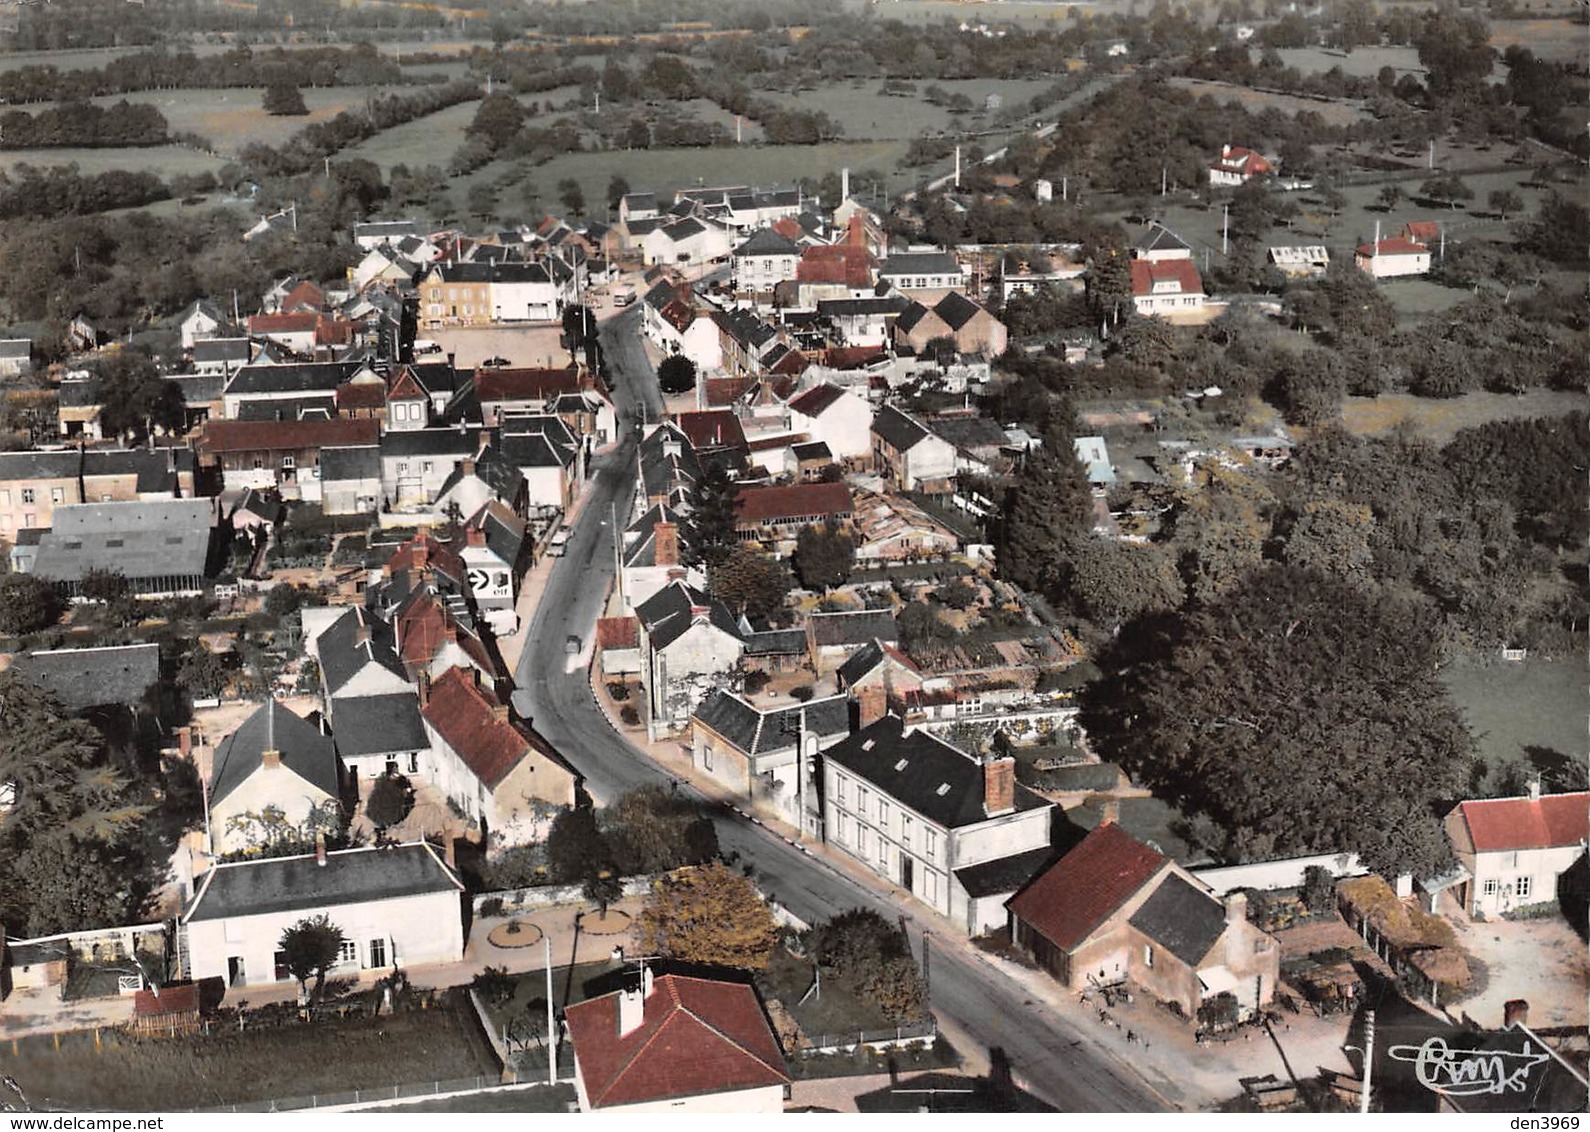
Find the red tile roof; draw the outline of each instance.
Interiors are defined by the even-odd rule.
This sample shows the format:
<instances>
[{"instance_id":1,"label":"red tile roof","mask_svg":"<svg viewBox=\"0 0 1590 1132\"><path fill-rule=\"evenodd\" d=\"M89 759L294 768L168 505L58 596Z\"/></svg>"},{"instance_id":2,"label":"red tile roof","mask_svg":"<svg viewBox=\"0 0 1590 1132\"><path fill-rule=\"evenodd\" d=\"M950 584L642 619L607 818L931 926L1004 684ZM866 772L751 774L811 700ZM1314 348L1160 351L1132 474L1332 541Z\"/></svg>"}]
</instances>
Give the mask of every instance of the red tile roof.
<instances>
[{"instance_id":1,"label":"red tile roof","mask_svg":"<svg viewBox=\"0 0 1590 1132\"><path fill-rule=\"evenodd\" d=\"M302 281L285 293L279 306L283 312L293 312L301 310L318 311L324 304L324 294L317 285L309 281Z\"/></svg>"},{"instance_id":2,"label":"red tile roof","mask_svg":"<svg viewBox=\"0 0 1590 1132\"><path fill-rule=\"evenodd\" d=\"M1477 852L1490 852L1572 846L1590 839L1590 791L1566 794L1546 795L1534 800L1525 797L1463 802L1459 808Z\"/></svg>"},{"instance_id":3,"label":"red tile roof","mask_svg":"<svg viewBox=\"0 0 1590 1132\"><path fill-rule=\"evenodd\" d=\"M789 217L781 217L772 223L772 229L780 235L791 241L798 240L802 234L802 229L796 221Z\"/></svg>"},{"instance_id":4,"label":"red tile roof","mask_svg":"<svg viewBox=\"0 0 1590 1132\"><path fill-rule=\"evenodd\" d=\"M259 451L284 451L307 450L330 447L369 446L379 443L380 423L372 419L311 419L299 421L207 421L200 449L213 453Z\"/></svg>"},{"instance_id":5,"label":"red tile roof","mask_svg":"<svg viewBox=\"0 0 1590 1132\"><path fill-rule=\"evenodd\" d=\"M1133 259L1130 264L1133 295L1147 296L1155 293L1156 284L1173 281L1178 285L1179 292L1185 294L1202 294L1204 289L1196 267L1190 259L1177 259L1163 260Z\"/></svg>"},{"instance_id":6,"label":"red tile roof","mask_svg":"<svg viewBox=\"0 0 1590 1132\"><path fill-rule=\"evenodd\" d=\"M581 386L577 367L571 365L560 369L542 368L508 368L476 369L474 381L479 401L483 404L492 402L546 400L561 394L580 392Z\"/></svg>"},{"instance_id":7,"label":"red tile roof","mask_svg":"<svg viewBox=\"0 0 1590 1132\"><path fill-rule=\"evenodd\" d=\"M317 311L300 311L296 312L252 315L248 320L248 329L251 334L266 335L274 333L295 333L314 332L321 318Z\"/></svg>"},{"instance_id":8,"label":"red tile roof","mask_svg":"<svg viewBox=\"0 0 1590 1132\"><path fill-rule=\"evenodd\" d=\"M385 398L385 388L380 382L359 382L340 385L335 390L336 405L339 411L358 409L378 409L383 406Z\"/></svg>"},{"instance_id":9,"label":"red tile roof","mask_svg":"<svg viewBox=\"0 0 1590 1132\"><path fill-rule=\"evenodd\" d=\"M854 289L864 289L873 285L872 270L876 262L866 248L847 243L843 244L809 247L803 252L796 269L796 281L803 283L840 285Z\"/></svg>"},{"instance_id":10,"label":"red tile roof","mask_svg":"<svg viewBox=\"0 0 1590 1132\"><path fill-rule=\"evenodd\" d=\"M713 409L700 411L684 412L677 414L675 422L689 440L693 448L728 447L743 451L747 451L746 438L738 417L729 409Z\"/></svg>"},{"instance_id":11,"label":"red tile roof","mask_svg":"<svg viewBox=\"0 0 1590 1132\"><path fill-rule=\"evenodd\" d=\"M743 489L736 498L735 509L737 523L753 524L811 517L849 515L854 507L849 487L842 483L818 483L771 487L756 487Z\"/></svg>"},{"instance_id":12,"label":"red tile roof","mask_svg":"<svg viewBox=\"0 0 1590 1132\"><path fill-rule=\"evenodd\" d=\"M395 616L400 659L413 670L425 670L448 643L456 643L480 671L490 674L495 670L489 651L475 634L457 624L433 593L421 592Z\"/></svg>"},{"instance_id":13,"label":"red tile roof","mask_svg":"<svg viewBox=\"0 0 1590 1132\"><path fill-rule=\"evenodd\" d=\"M134 1001L134 1012L136 1017L154 1017L175 1014L195 1014L199 1012L201 1003L200 986L196 983L163 986L158 993L149 989L136 991Z\"/></svg>"},{"instance_id":14,"label":"red tile roof","mask_svg":"<svg viewBox=\"0 0 1590 1132\"><path fill-rule=\"evenodd\" d=\"M720 407L733 405L746 391L755 379L742 375L730 375L728 376L708 376L704 378L706 393L706 402L709 406Z\"/></svg>"},{"instance_id":15,"label":"red tile roof","mask_svg":"<svg viewBox=\"0 0 1590 1132\"><path fill-rule=\"evenodd\" d=\"M822 363L831 368L843 370L862 368L887 358L885 351L879 347L873 346L831 347L822 353Z\"/></svg>"},{"instance_id":16,"label":"red tile roof","mask_svg":"<svg viewBox=\"0 0 1590 1132\"><path fill-rule=\"evenodd\" d=\"M747 985L673 975L659 976L645 1000L643 1022L628 1034L619 1035L619 991L567 1007L566 1019L591 1107L602 1108L788 1084L789 1079L780 1050L753 989Z\"/></svg>"},{"instance_id":17,"label":"red tile roof","mask_svg":"<svg viewBox=\"0 0 1590 1132\"><path fill-rule=\"evenodd\" d=\"M1439 240L1441 232L1439 221L1410 221L1405 224L1402 235L1411 241L1427 245Z\"/></svg>"},{"instance_id":18,"label":"red tile roof","mask_svg":"<svg viewBox=\"0 0 1590 1132\"><path fill-rule=\"evenodd\" d=\"M1375 245L1370 244L1358 245L1357 252L1361 256L1386 255L1410 255L1427 254L1429 250L1427 246L1399 237L1393 237L1380 240L1377 253Z\"/></svg>"},{"instance_id":19,"label":"red tile roof","mask_svg":"<svg viewBox=\"0 0 1590 1132\"><path fill-rule=\"evenodd\" d=\"M630 649L639 647L639 622L637 617L604 617L597 620L597 647L601 649Z\"/></svg>"},{"instance_id":20,"label":"red tile roof","mask_svg":"<svg viewBox=\"0 0 1590 1132\"><path fill-rule=\"evenodd\" d=\"M431 683L422 715L437 733L488 789L494 789L519 763L531 748L528 738L507 719L499 719L492 710L500 704L495 696L477 685L471 670L455 666Z\"/></svg>"},{"instance_id":21,"label":"red tile roof","mask_svg":"<svg viewBox=\"0 0 1590 1132\"><path fill-rule=\"evenodd\" d=\"M385 392L386 401L424 401L429 398L409 367L405 366L400 369L397 375Z\"/></svg>"},{"instance_id":22,"label":"red tile roof","mask_svg":"<svg viewBox=\"0 0 1590 1132\"><path fill-rule=\"evenodd\" d=\"M1271 171L1272 167L1266 158L1257 152L1240 146L1226 146L1220 157L1210 163L1210 168L1250 176L1254 176Z\"/></svg>"},{"instance_id":23,"label":"red tile roof","mask_svg":"<svg viewBox=\"0 0 1590 1132\"><path fill-rule=\"evenodd\" d=\"M1080 945L1115 913L1136 892L1168 864L1168 859L1129 835L1109 821L1092 830L1084 840L1007 902L1010 912L1061 949L1069 951Z\"/></svg>"},{"instance_id":24,"label":"red tile roof","mask_svg":"<svg viewBox=\"0 0 1590 1132\"><path fill-rule=\"evenodd\" d=\"M814 417L819 416L846 392L839 387L825 382L803 392L789 401L789 408L804 415Z\"/></svg>"},{"instance_id":25,"label":"red tile roof","mask_svg":"<svg viewBox=\"0 0 1590 1132\"><path fill-rule=\"evenodd\" d=\"M354 322L341 319L320 319L316 326L316 342L321 345L348 345L353 339L356 329Z\"/></svg>"},{"instance_id":26,"label":"red tile roof","mask_svg":"<svg viewBox=\"0 0 1590 1132\"><path fill-rule=\"evenodd\" d=\"M432 568L454 581L462 581L465 577L465 566L460 556L425 528L400 545L387 560L387 576L395 576L405 571L421 571Z\"/></svg>"}]
</instances>

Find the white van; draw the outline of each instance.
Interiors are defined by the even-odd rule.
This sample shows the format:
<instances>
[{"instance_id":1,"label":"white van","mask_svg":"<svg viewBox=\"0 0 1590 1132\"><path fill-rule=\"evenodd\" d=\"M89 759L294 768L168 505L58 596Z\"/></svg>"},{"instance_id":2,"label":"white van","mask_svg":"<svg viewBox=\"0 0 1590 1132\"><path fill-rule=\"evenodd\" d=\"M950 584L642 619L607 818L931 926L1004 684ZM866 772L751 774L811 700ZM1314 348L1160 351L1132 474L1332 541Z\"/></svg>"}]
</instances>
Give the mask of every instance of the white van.
<instances>
[{"instance_id":1,"label":"white van","mask_svg":"<svg viewBox=\"0 0 1590 1132\"><path fill-rule=\"evenodd\" d=\"M551 537L548 545L547 554L554 557L560 557L564 555L571 532L567 526L561 526Z\"/></svg>"}]
</instances>

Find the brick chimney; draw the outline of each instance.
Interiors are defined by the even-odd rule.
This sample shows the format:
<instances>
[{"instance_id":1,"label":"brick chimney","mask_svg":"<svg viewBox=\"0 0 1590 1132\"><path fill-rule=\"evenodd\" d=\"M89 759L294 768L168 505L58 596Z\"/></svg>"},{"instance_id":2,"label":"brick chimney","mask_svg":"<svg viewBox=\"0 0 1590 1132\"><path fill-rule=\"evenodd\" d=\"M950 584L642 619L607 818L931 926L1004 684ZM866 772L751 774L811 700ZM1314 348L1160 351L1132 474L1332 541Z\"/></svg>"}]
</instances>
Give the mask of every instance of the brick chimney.
<instances>
[{"instance_id":1,"label":"brick chimney","mask_svg":"<svg viewBox=\"0 0 1590 1132\"><path fill-rule=\"evenodd\" d=\"M487 542L486 534L483 528L477 527L469 527L466 532L466 544L471 547L485 547Z\"/></svg>"},{"instance_id":2,"label":"brick chimney","mask_svg":"<svg viewBox=\"0 0 1590 1132\"><path fill-rule=\"evenodd\" d=\"M883 718L887 713L887 691L882 685L872 684L853 689L855 708L854 714L856 731L862 730Z\"/></svg>"},{"instance_id":3,"label":"brick chimney","mask_svg":"<svg viewBox=\"0 0 1590 1132\"><path fill-rule=\"evenodd\" d=\"M179 753L185 758L191 756L192 746L192 737L191 728L187 726L176 728L176 735Z\"/></svg>"},{"instance_id":4,"label":"brick chimney","mask_svg":"<svg viewBox=\"0 0 1590 1132\"><path fill-rule=\"evenodd\" d=\"M419 706L422 710L427 706L430 692L431 679L429 672L423 672L416 686Z\"/></svg>"},{"instance_id":5,"label":"brick chimney","mask_svg":"<svg viewBox=\"0 0 1590 1132\"><path fill-rule=\"evenodd\" d=\"M360 625L354 630L353 643L356 646L366 645L370 643L372 639L371 628L366 625Z\"/></svg>"},{"instance_id":6,"label":"brick chimney","mask_svg":"<svg viewBox=\"0 0 1590 1132\"><path fill-rule=\"evenodd\" d=\"M654 524L655 558L656 565L664 567L679 565L679 545L677 524L670 521L660 521Z\"/></svg>"},{"instance_id":7,"label":"brick chimney","mask_svg":"<svg viewBox=\"0 0 1590 1132\"><path fill-rule=\"evenodd\" d=\"M846 243L851 246L860 247L866 247L866 235L860 212L852 214L847 224Z\"/></svg>"},{"instance_id":8,"label":"brick chimney","mask_svg":"<svg viewBox=\"0 0 1590 1132\"><path fill-rule=\"evenodd\" d=\"M1015 759L1008 757L987 757L983 763L984 797L985 814L990 817L1015 811Z\"/></svg>"},{"instance_id":9,"label":"brick chimney","mask_svg":"<svg viewBox=\"0 0 1590 1132\"><path fill-rule=\"evenodd\" d=\"M276 769L280 767L282 762L281 753L278 749L267 749L262 752L261 759L261 765L267 769Z\"/></svg>"},{"instance_id":10,"label":"brick chimney","mask_svg":"<svg viewBox=\"0 0 1590 1132\"><path fill-rule=\"evenodd\" d=\"M422 568L428 564L429 556L428 529L422 529L413 541L413 547L411 559L415 567Z\"/></svg>"},{"instance_id":11,"label":"brick chimney","mask_svg":"<svg viewBox=\"0 0 1590 1132\"><path fill-rule=\"evenodd\" d=\"M1528 1026L1529 1004L1527 1000L1521 999L1507 1000L1504 1004L1504 1010L1503 1027L1510 1027L1516 1024Z\"/></svg>"},{"instance_id":12,"label":"brick chimney","mask_svg":"<svg viewBox=\"0 0 1590 1132\"><path fill-rule=\"evenodd\" d=\"M1247 920L1247 914L1248 898L1245 892L1238 891L1232 891L1223 898L1223 903L1226 923L1231 926L1239 925Z\"/></svg>"},{"instance_id":13,"label":"brick chimney","mask_svg":"<svg viewBox=\"0 0 1590 1132\"><path fill-rule=\"evenodd\" d=\"M490 706L491 713L494 721L501 723L505 723L509 721L510 711L510 705L505 702L493 702Z\"/></svg>"},{"instance_id":14,"label":"brick chimney","mask_svg":"<svg viewBox=\"0 0 1590 1132\"><path fill-rule=\"evenodd\" d=\"M670 583L677 581L684 581L688 576L688 572L683 566L677 565L673 565L668 568L667 573L667 581Z\"/></svg>"},{"instance_id":15,"label":"brick chimney","mask_svg":"<svg viewBox=\"0 0 1590 1132\"><path fill-rule=\"evenodd\" d=\"M1119 800L1113 797L1103 799L1101 806L1101 816L1100 825L1107 824L1119 824Z\"/></svg>"},{"instance_id":16,"label":"brick chimney","mask_svg":"<svg viewBox=\"0 0 1590 1132\"><path fill-rule=\"evenodd\" d=\"M467 477L475 475L477 466L475 459L471 458L467 458L460 462L460 466L462 475Z\"/></svg>"}]
</instances>

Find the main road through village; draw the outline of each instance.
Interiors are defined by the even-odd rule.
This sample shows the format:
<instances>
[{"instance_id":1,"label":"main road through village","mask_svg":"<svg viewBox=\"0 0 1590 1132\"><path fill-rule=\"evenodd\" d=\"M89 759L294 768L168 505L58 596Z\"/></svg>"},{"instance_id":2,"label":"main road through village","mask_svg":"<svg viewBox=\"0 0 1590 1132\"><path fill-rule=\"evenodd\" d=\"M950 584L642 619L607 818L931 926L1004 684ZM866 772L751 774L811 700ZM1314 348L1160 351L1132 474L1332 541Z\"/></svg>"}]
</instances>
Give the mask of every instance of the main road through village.
<instances>
[{"instance_id":1,"label":"main road through village","mask_svg":"<svg viewBox=\"0 0 1590 1132\"><path fill-rule=\"evenodd\" d=\"M569 665L563 642L572 633L589 643L615 571L613 514L628 516L635 489L635 457L641 406L652 421L663 413L660 391L640 340L640 304L601 324L601 339L620 417L621 443L596 461L595 478L561 560L551 573L516 674L516 708L579 767L594 798L605 802L636 786L673 780L671 774L617 734L595 700L584 665ZM1064 1111L1164 1111L1166 1103L1110 1055L1094 1047L1095 1037L1027 996L1019 984L963 949L933 946L930 970L932 1008L981 1046L984 1056L1001 1050L1016 1078L1036 1096ZM941 941L956 928L913 901L891 898L886 885L870 887L722 806L712 808L722 850L753 864L759 885L793 913L810 923L851 907L873 908L891 919L905 915L912 940L920 955L924 928Z\"/></svg>"}]
</instances>

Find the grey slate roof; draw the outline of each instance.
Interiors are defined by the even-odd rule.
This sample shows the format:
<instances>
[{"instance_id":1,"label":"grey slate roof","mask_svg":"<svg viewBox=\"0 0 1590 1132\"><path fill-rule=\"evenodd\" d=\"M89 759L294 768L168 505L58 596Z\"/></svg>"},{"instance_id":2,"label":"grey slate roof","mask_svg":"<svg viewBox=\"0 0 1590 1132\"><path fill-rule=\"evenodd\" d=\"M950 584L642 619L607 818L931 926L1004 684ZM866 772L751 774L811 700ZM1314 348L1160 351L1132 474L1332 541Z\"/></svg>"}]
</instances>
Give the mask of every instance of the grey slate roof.
<instances>
[{"instance_id":1,"label":"grey slate roof","mask_svg":"<svg viewBox=\"0 0 1590 1132\"><path fill-rule=\"evenodd\" d=\"M978 898L1013 893L1027 883L1055 857L1055 849L1044 847L954 870L954 876L971 897Z\"/></svg>"},{"instance_id":2,"label":"grey slate roof","mask_svg":"<svg viewBox=\"0 0 1590 1132\"><path fill-rule=\"evenodd\" d=\"M1191 245L1167 228L1157 222L1152 222L1143 229L1134 242L1134 249L1143 252L1166 251L1190 251Z\"/></svg>"},{"instance_id":3,"label":"grey slate roof","mask_svg":"<svg viewBox=\"0 0 1590 1132\"><path fill-rule=\"evenodd\" d=\"M175 494L179 484L179 472L196 472L196 455L190 448L172 449L88 450L83 453L82 475L86 477L135 475L137 492L147 494L169 492Z\"/></svg>"},{"instance_id":4,"label":"grey slate roof","mask_svg":"<svg viewBox=\"0 0 1590 1132\"><path fill-rule=\"evenodd\" d=\"M517 465L506 458L501 451L491 445L475 456L474 476L486 484L497 498L510 503L514 502L525 488L525 480ZM438 498L445 495L465 479L464 464L460 461L444 482L438 492Z\"/></svg>"},{"instance_id":5,"label":"grey slate roof","mask_svg":"<svg viewBox=\"0 0 1590 1132\"><path fill-rule=\"evenodd\" d=\"M1195 965L1207 955L1226 928L1224 908L1219 900L1195 887L1179 875L1172 874L1163 881L1158 888L1130 919L1130 924L1187 964Z\"/></svg>"},{"instance_id":6,"label":"grey slate roof","mask_svg":"<svg viewBox=\"0 0 1590 1132\"><path fill-rule=\"evenodd\" d=\"M977 760L920 729L904 735L904 722L891 714L825 751L823 757L847 768L887 796L947 829L959 828L988 820L984 807L984 769ZM1018 782L1013 792L1018 813L1042 808L1050 804Z\"/></svg>"},{"instance_id":7,"label":"grey slate roof","mask_svg":"<svg viewBox=\"0 0 1590 1132\"><path fill-rule=\"evenodd\" d=\"M1008 444L1004 432L996 422L985 417L945 417L932 419L926 425L936 435L962 450L971 450L981 448L998 449Z\"/></svg>"},{"instance_id":8,"label":"grey slate roof","mask_svg":"<svg viewBox=\"0 0 1590 1132\"><path fill-rule=\"evenodd\" d=\"M0 339L0 359L30 359L32 351L32 340L24 338L10 338L8 339Z\"/></svg>"},{"instance_id":9,"label":"grey slate roof","mask_svg":"<svg viewBox=\"0 0 1590 1132\"><path fill-rule=\"evenodd\" d=\"M928 430L914 419L892 405L886 405L875 414L871 430L900 452L906 452L931 434Z\"/></svg>"},{"instance_id":10,"label":"grey slate roof","mask_svg":"<svg viewBox=\"0 0 1590 1132\"><path fill-rule=\"evenodd\" d=\"M421 750L430 746L420 715L418 696L412 693L395 693L388 695L334 699L332 714L335 721L333 736L337 750L345 758Z\"/></svg>"},{"instance_id":11,"label":"grey slate roof","mask_svg":"<svg viewBox=\"0 0 1590 1132\"><path fill-rule=\"evenodd\" d=\"M897 643L898 632L894 615L890 610L861 610L848 612L814 613L809 617L809 628L812 639L818 647L829 646L864 645L880 640Z\"/></svg>"},{"instance_id":12,"label":"grey slate roof","mask_svg":"<svg viewBox=\"0 0 1590 1132\"><path fill-rule=\"evenodd\" d=\"M208 795L212 805L228 796L261 767L263 751L274 750L280 752L282 767L335 798L339 791L336 750L330 738L321 734L314 726L271 699L252 714L233 733L222 740L216 750Z\"/></svg>"},{"instance_id":13,"label":"grey slate roof","mask_svg":"<svg viewBox=\"0 0 1590 1132\"><path fill-rule=\"evenodd\" d=\"M942 297L932 310L954 330L959 330L978 314L982 312L982 308L961 293L953 291Z\"/></svg>"},{"instance_id":14,"label":"grey slate roof","mask_svg":"<svg viewBox=\"0 0 1590 1132\"><path fill-rule=\"evenodd\" d=\"M82 408L101 404L100 391L100 378L90 377L63 381L57 389L58 406L70 408Z\"/></svg>"},{"instance_id":15,"label":"grey slate roof","mask_svg":"<svg viewBox=\"0 0 1590 1132\"><path fill-rule=\"evenodd\" d=\"M432 428L410 431L389 431L381 436L380 450L383 458L388 457L452 455L461 458L474 456L480 447L480 429Z\"/></svg>"},{"instance_id":16,"label":"grey slate roof","mask_svg":"<svg viewBox=\"0 0 1590 1132\"><path fill-rule=\"evenodd\" d=\"M776 629L753 632L746 637L745 652L747 656L791 656L803 654L806 650L806 638L803 629Z\"/></svg>"},{"instance_id":17,"label":"grey slate roof","mask_svg":"<svg viewBox=\"0 0 1590 1132\"><path fill-rule=\"evenodd\" d=\"M223 395L227 378L223 375L177 375L165 379L178 387L185 404L190 405L197 405L220 400Z\"/></svg>"},{"instance_id":18,"label":"grey slate roof","mask_svg":"<svg viewBox=\"0 0 1590 1132\"><path fill-rule=\"evenodd\" d=\"M646 631L652 649L659 652L684 634L694 623L691 613L692 607L706 607L712 625L738 639L744 639L738 624L725 605L708 594L683 582L673 582L636 608L636 613Z\"/></svg>"},{"instance_id":19,"label":"grey slate roof","mask_svg":"<svg viewBox=\"0 0 1590 1132\"><path fill-rule=\"evenodd\" d=\"M841 695L811 701L803 705L788 705L768 710L759 709L736 694L720 690L713 693L694 713L693 719L710 728L745 754L755 757L794 747L802 710L804 706L806 730L821 737L833 737L846 734L849 729L849 700Z\"/></svg>"},{"instance_id":20,"label":"grey slate roof","mask_svg":"<svg viewBox=\"0 0 1590 1132\"><path fill-rule=\"evenodd\" d=\"M356 849L327 853L325 866L319 866L314 855L220 864L210 871L182 919L186 922L301 910L307 912L424 894L462 891L462 885L427 844L420 843L384 848Z\"/></svg>"},{"instance_id":21,"label":"grey slate roof","mask_svg":"<svg viewBox=\"0 0 1590 1132\"><path fill-rule=\"evenodd\" d=\"M57 478L72 478L78 474L80 457L76 450L51 452L33 451L0 453L0 481Z\"/></svg>"},{"instance_id":22,"label":"grey slate roof","mask_svg":"<svg viewBox=\"0 0 1590 1132\"><path fill-rule=\"evenodd\" d=\"M822 440L792 445L792 451L798 461L832 461L832 452L828 445Z\"/></svg>"},{"instance_id":23,"label":"grey slate roof","mask_svg":"<svg viewBox=\"0 0 1590 1132\"><path fill-rule=\"evenodd\" d=\"M946 252L920 252L916 253L897 253L889 256L879 268L879 277L949 274L960 274L960 267L954 256Z\"/></svg>"},{"instance_id":24,"label":"grey slate roof","mask_svg":"<svg viewBox=\"0 0 1590 1132\"><path fill-rule=\"evenodd\" d=\"M325 448L321 450L319 467L322 482L380 480L380 460L381 450L377 445Z\"/></svg>"},{"instance_id":25,"label":"grey slate roof","mask_svg":"<svg viewBox=\"0 0 1590 1132\"><path fill-rule=\"evenodd\" d=\"M416 379L429 394L445 393L450 394L457 389L457 372L453 365L445 361L414 362L409 368Z\"/></svg>"},{"instance_id":26,"label":"grey slate roof","mask_svg":"<svg viewBox=\"0 0 1590 1132\"><path fill-rule=\"evenodd\" d=\"M159 645L154 643L134 645L40 651L17 657L10 670L19 678L54 695L69 710L77 712L101 705L128 704L140 701L159 678Z\"/></svg>"},{"instance_id":27,"label":"grey slate roof","mask_svg":"<svg viewBox=\"0 0 1590 1132\"><path fill-rule=\"evenodd\" d=\"M234 419L246 421L295 421L316 419L328 420L338 415L334 396L307 395L294 397L243 400L239 402Z\"/></svg>"},{"instance_id":28,"label":"grey slate roof","mask_svg":"<svg viewBox=\"0 0 1590 1132\"><path fill-rule=\"evenodd\" d=\"M224 338L202 339L195 342L192 351L193 363L210 362L233 362L241 365L251 361L251 344L247 336L237 338Z\"/></svg>"},{"instance_id":29,"label":"grey slate roof","mask_svg":"<svg viewBox=\"0 0 1590 1132\"><path fill-rule=\"evenodd\" d=\"M233 375L225 390L229 394L236 395L278 393L333 393L336 387L350 379L363 365L359 362L313 362L280 365L256 364L241 367Z\"/></svg>"},{"instance_id":30,"label":"grey slate roof","mask_svg":"<svg viewBox=\"0 0 1590 1132\"><path fill-rule=\"evenodd\" d=\"M735 258L766 256L797 256L800 250L794 243L770 228L764 228L755 232L732 251Z\"/></svg>"},{"instance_id":31,"label":"grey slate roof","mask_svg":"<svg viewBox=\"0 0 1590 1132\"><path fill-rule=\"evenodd\" d=\"M165 500L71 505L55 508L52 530L41 539L34 573L54 581L78 581L89 569L114 569L130 579L203 576L209 563L214 529L213 501L208 499Z\"/></svg>"},{"instance_id":32,"label":"grey slate roof","mask_svg":"<svg viewBox=\"0 0 1590 1132\"><path fill-rule=\"evenodd\" d=\"M333 695L355 675L372 663L406 679L406 673L391 643L389 628L377 619L365 615L362 610L352 609L329 625L316 641L320 667L327 688ZM363 644L355 644L356 630L364 626L371 630L371 640Z\"/></svg>"}]
</instances>

